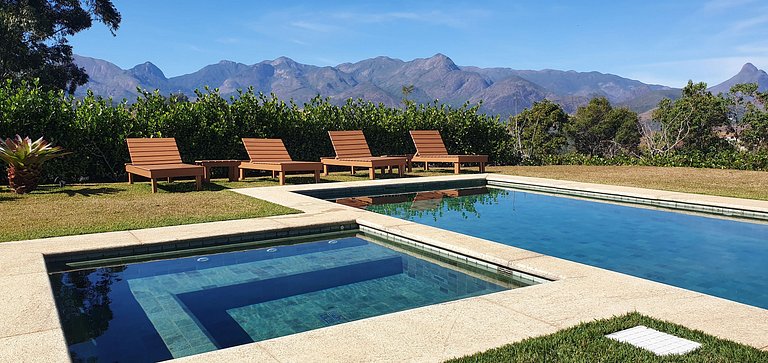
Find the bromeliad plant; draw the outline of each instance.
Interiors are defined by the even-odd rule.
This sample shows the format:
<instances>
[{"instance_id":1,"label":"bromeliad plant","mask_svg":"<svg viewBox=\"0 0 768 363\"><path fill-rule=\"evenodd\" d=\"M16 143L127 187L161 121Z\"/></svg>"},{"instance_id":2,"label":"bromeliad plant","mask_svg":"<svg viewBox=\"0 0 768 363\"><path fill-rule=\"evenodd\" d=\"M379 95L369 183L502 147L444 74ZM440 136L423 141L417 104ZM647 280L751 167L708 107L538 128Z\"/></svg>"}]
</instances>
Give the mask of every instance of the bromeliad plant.
<instances>
[{"instance_id":1,"label":"bromeliad plant","mask_svg":"<svg viewBox=\"0 0 768 363\"><path fill-rule=\"evenodd\" d=\"M30 192L36 189L40 180L42 173L42 164L46 161L68 154L61 147L53 146L42 138L33 141L28 137L23 138L18 135L13 139L9 138L4 141L0 141L0 158L8 164L8 178L10 187L16 194L22 194Z\"/></svg>"}]
</instances>

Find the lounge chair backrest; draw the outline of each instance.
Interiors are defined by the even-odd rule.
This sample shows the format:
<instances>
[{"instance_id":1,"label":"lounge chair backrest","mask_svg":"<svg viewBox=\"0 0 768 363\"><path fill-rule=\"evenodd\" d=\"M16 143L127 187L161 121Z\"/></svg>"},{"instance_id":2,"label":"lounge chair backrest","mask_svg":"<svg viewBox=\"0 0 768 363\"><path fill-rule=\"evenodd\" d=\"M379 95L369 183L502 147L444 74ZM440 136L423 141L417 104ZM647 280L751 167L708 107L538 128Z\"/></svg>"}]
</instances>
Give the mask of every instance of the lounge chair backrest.
<instances>
[{"instance_id":1,"label":"lounge chair backrest","mask_svg":"<svg viewBox=\"0 0 768 363\"><path fill-rule=\"evenodd\" d=\"M177 164L183 163L182 162L175 139L173 138L126 138L132 165L139 165Z\"/></svg>"},{"instance_id":2,"label":"lounge chair backrest","mask_svg":"<svg viewBox=\"0 0 768 363\"><path fill-rule=\"evenodd\" d=\"M438 130L415 130L410 132L412 138L417 151L417 155L448 155L448 152Z\"/></svg>"},{"instance_id":3,"label":"lounge chair backrest","mask_svg":"<svg viewBox=\"0 0 768 363\"><path fill-rule=\"evenodd\" d=\"M292 161L292 159L284 145L283 141L279 139L245 138L241 138L251 162L275 162Z\"/></svg>"},{"instance_id":4,"label":"lounge chair backrest","mask_svg":"<svg viewBox=\"0 0 768 363\"><path fill-rule=\"evenodd\" d=\"M348 158L363 158L372 156L366 140L362 131L360 130L353 131L330 131L328 132L336 154L337 158L345 159Z\"/></svg>"}]
</instances>

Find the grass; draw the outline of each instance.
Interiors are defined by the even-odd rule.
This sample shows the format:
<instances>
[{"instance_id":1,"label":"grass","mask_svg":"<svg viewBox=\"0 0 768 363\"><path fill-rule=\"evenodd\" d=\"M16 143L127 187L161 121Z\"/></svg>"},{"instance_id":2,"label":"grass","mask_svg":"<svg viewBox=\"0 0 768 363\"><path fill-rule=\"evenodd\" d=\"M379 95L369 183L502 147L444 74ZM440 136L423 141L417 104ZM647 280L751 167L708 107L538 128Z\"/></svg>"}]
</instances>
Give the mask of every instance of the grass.
<instances>
[{"instance_id":1,"label":"grass","mask_svg":"<svg viewBox=\"0 0 768 363\"><path fill-rule=\"evenodd\" d=\"M741 198L768 200L768 172L693 168L626 166L513 166L489 167L487 172L525 176L634 187Z\"/></svg>"},{"instance_id":2,"label":"grass","mask_svg":"<svg viewBox=\"0 0 768 363\"><path fill-rule=\"evenodd\" d=\"M194 192L194 182L180 181L172 184L161 185L158 193L152 194L148 183L130 185L126 183L92 184L75 185L63 187L44 186L32 193L23 195L11 194L7 188L0 188L0 211L4 220L0 227L0 241L7 241L155 227L236 219L251 218L296 213L300 211L224 190L228 187L216 183L207 185L204 191Z\"/></svg>"},{"instance_id":3,"label":"grass","mask_svg":"<svg viewBox=\"0 0 768 363\"><path fill-rule=\"evenodd\" d=\"M0 242L71 235L166 226L300 213L300 211L228 191L225 189L270 186L278 185L277 179L269 177L249 177L244 181L230 182L225 179L215 179L210 183L204 183L204 191L194 191L194 182L190 180L180 180L173 183L159 183L158 193L152 194L149 182L139 182L135 184L116 183L81 184L62 187L46 185L31 193L17 196L6 187L0 187L0 212L4 220L0 227ZM353 176L348 173L334 173L322 178L321 182L367 180L367 170ZM292 184L314 183L312 176L289 176L285 182ZM385 178L395 177L386 174Z\"/></svg>"},{"instance_id":4,"label":"grass","mask_svg":"<svg viewBox=\"0 0 768 363\"><path fill-rule=\"evenodd\" d=\"M634 313L586 323L545 336L528 339L484 352L448 361L452 363L487 362L708 362L768 362L768 352L714 337L699 331L689 329L672 323L661 321ZM657 356L650 352L633 346L608 339L604 335L632 327L642 325L664 332L701 343L701 348L683 355Z\"/></svg>"},{"instance_id":5,"label":"grass","mask_svg":"<svg viewBox=\"0 0 768 363\"><path fill-rule=\"evenodd\" d=\"M4 217L4 223L0 227L0 242L18 240L133 229L299 213L295 210L226 191L226 189L277 185L277 179L263 177L250 177L245 181L229 182L219 178L204 186L204 191L193 192L193 182L179 181L171 184L161 183L157 194L151 194L149 183L144 182L131 185L124 183L83 184L63 187L45 186L28 195L15 195L5 187L0 187L0 212ZM706 169L617 166L545 166L539 167L504 166L488 168L488 172L568 180L744 198L768 200L768 172ZM356 181L367 180L367 170L354 175L344 172L334 173L322 178L321 182ZM429 173L416 168L406 177L452 175L452 168L433 168ZM313 183L312 178L307 176L288 176L288 184ZM476 167L464 172L476 172ZM387 174L385 178L395 177Z\"/></svg>"}]
</instances>

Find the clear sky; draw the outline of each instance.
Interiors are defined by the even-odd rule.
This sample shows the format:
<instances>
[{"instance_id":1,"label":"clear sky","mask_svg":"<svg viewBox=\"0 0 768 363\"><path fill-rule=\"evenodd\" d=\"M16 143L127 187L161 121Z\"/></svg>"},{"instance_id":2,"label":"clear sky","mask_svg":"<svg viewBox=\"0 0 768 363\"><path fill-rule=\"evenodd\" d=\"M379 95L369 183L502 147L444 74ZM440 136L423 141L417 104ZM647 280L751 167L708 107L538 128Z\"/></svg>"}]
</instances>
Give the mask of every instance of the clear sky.
<instances>
[{"instance_id":1,"label":"clear sky","mask_svg":"<svg viewBox=\"0 0 768 363\"><path fill-rule=\"evenodd\" d=\"M714 85L734 75L744 63L750 62L762 69L768 69L768 0L572 1L525 0L457 1L425 0L331 1L309 0L265 1L241 0L220 1L178 0L113 0L124 19L114 38L101 23L70 38L76 54L108 60L125 69L149 60L162 69L168 77L194 72L204 66L224 59L249 64L285 56L302 63L324 66L357 61L381 55L407 60L443 53L459 65L521 69L555 69L611 73L645 82L681 87L690 79Z\"/></svg>"}]
</instances>

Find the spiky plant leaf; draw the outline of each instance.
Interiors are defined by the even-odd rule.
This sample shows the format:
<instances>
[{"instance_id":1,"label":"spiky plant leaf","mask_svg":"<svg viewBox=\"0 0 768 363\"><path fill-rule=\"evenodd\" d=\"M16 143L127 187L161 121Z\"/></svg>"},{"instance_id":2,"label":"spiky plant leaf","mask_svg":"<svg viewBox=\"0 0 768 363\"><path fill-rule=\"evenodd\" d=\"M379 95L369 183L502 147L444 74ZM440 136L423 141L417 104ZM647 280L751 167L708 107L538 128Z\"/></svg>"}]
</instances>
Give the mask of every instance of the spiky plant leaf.
<instances>
[{"instance_id":1,"label":"spiky plant leaf","mask_svg":"<svg viewBox=\"0 0 768 363\"><path fill-rule=\"evenodd\" d=\"M0 159L6 162L12 167L21 169L25 168L38 166L48 160L68 154L68 152L64 152L62 148L57 146L53 146L42 138L33 141L28 137L23 138L17 134L13 139L9 138L0 142Z\"/></svg>"}]
</instances>

